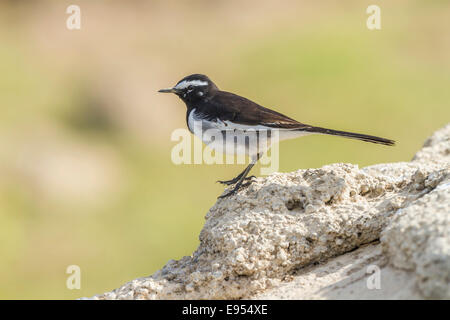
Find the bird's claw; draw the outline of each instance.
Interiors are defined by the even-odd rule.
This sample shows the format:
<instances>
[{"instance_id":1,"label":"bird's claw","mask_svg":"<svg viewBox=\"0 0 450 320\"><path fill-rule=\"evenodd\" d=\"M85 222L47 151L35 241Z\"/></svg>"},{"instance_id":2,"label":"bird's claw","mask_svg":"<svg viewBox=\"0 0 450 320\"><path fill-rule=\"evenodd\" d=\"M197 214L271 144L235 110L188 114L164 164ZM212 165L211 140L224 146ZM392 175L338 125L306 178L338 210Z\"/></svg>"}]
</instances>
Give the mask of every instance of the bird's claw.
<instances>
[{"instance_id":1,"label":"bird's claw","mask_svg":"<svg viewBox=\"0 0 450 320\"><path fill-rule=\"evenodd\" d=\"M240 180L235 178L236 179L226 180L224 181L220 180L216 181L216 183L220 183L226 185L231 185L236 183ZM247 176L244 180L243 178L244 181L249 180L253 178L257 178L253 175L248 177Z\"/></svg>"},{"instance_id":2,"label":"bird's claw","mask_svg":"<svg viewBox=\"0 0 450 320\"><path fill-rule=\"evenodd\" d=\"M229 180L221 181L223 180L219 180L215 182L218 183L226 185L230 185L235 183L238 181Z\"/></svg>"},{"instance_id":3,"label":"bird's claw","mask_svg":"<svg viewBox=\"0 0 450 320\"><path fill-rule=\"evenodd\" d=\"M253 182L251 181L247 181L249 182L239 184L235 186L232 190L218 197L218 199L222 199L230 196L238 192L239 190L248 186ZM242 180L242 181L249 180L250 180L256 176L251 176Z\"/></svg>"}]
</instances>

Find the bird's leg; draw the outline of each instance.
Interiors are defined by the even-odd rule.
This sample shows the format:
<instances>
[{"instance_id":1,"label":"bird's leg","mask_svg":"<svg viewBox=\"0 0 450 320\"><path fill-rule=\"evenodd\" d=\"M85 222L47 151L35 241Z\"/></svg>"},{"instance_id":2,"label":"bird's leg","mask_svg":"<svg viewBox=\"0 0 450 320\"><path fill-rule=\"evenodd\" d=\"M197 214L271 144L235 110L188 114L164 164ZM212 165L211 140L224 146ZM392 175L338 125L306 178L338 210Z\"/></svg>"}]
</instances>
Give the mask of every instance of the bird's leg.
<instances>
[{"instance_id":1,"label":"bird's leg","mask_svg":"<svg viewBox=\"0 0 450 320\"><path fill-rule=\"evenodd\" d=\"M239 181L246 171L246 168L244 171L239 174L239 175L234 178L230 180L220 181L222 180L216 181L219 183L227 185L231 185L237 183ZM244 178L244 180L248 180L256 176L252 176Z\"/></svg>"},{"instance_id":2,"label":"bird's leg","mask_svg":"<svg viewBox=\"0 0 450 320\"><path fill-rule=\"evenodd\" d=\"M243 185L242 185L245 180L247 180L247 176L250 171L259 159L260 158L260 154L258 154L256 158L252 160L252 161L240 175L234 179L233 180L237 179L236 184L236 185L232 190L225 194L218 197L219 198L224 198L229 196L237 192ZM249 185L251 183L246 183L245 186ZM248 177L248 179L250 179L254 176L250 176L252 177Z\"/></svg>"},{"instance_id":3,"label":"bird's leg","mask_svg":"<svg viewBox=\"0 0 450 320\"><path fill-rule=\"evenodd\" d=\"M218 197L219 198L224 198L229 196L235 193L240 189L242 184L245 179L246 176L251 169L254 165L254 163L250 163L239 178L235 186L232 190L225 194Z\"/></svg>"},{"instance_id":4,"label":"bird's leg","mask_svg":"<svg viewBox=\"0 0 450 320\"><path fill-rule=\"evenodd\" d=\"M234 178L230 180L223 180L225 181L220 180L216 181L216 182L227 185L231 185L236 183L241 179L244 174L247 175L250 170L259 159L261 156L261 154L258 154L256 158L252 160L252 163L248 166L251 166L249 170L247 172L248 167L242 171L239 175ZM244 180L250 180L255 177L253 174L252 176L246 177L245 176ZM253 162L253 166L252 164Z\"/></svg>"}]
</instances>

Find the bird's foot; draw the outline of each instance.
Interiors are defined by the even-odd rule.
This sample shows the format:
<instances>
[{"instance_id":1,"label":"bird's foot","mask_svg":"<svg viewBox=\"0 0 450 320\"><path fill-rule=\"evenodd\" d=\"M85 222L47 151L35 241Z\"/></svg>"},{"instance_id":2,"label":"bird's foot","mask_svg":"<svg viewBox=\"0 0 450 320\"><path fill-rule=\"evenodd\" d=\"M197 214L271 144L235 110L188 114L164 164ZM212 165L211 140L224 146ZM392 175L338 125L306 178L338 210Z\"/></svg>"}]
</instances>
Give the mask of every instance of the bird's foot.
<instances>
[{"instance_id":1,"label":"bird's foot","mask_svg":"<svg viewBox=\"0 0 450 320\"><path fill-rule=\"evenodd\" d=\"M216 182L226 185L231 185L237 183L240 179L239 175L238 177L235 178L230 180L220 181L222 180L216 181ZM244 179L244 181L249 180L251 180L253 178L257 178L254 176L249 176Z\"/></svg>"},{"instance_id":2,"label":"bird's foot","mask_svg":"<svg viewBox=\"0 0 450 320\"><path fill-rule=\"evenodd\" d=\"M252 183L251 179L255 176L251 176L242 180L240 184L239 182L232 190L218 197L218 199L222 199L230 196L237 193L240 189L244 188L250 185ZM251 180L247 182L246 183L242 183L245 180Z\"/></svg>"}]
</instances>

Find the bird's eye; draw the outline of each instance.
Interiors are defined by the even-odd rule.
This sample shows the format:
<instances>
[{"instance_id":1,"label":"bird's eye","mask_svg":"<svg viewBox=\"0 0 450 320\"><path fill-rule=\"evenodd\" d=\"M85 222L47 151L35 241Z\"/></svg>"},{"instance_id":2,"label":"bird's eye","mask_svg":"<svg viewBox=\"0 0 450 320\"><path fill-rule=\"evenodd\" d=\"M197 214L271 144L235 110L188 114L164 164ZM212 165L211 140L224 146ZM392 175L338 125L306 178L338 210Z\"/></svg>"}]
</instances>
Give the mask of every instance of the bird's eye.
<instances>
[{"instance_id":1,"label":"bird's eye","mask_svg":"<svg viewBox=\"0 0 450 320\"><path fill-rule=\"evenodd\" d=\"M187 89L190 91L194 90L193 89L193 86L191 85L189 85Z\"/></svg>"}]
</instances>

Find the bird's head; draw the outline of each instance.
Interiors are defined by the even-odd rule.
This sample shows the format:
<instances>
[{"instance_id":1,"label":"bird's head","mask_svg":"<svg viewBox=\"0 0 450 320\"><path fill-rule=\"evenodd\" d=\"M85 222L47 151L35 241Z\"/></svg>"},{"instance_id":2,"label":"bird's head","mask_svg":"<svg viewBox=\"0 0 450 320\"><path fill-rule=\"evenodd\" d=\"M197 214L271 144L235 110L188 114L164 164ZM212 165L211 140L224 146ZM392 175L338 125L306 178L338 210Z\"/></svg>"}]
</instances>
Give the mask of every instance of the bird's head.
<instances>
[{"instance_id":1,"label":"bird's head","mask_svg":"<svg viewBox=\"0 0 450 320\"><path fill-rule=\"evenodd\" d=\"M218 90L217 86L205 75L199 74L192 74L180 80L174 87L166 89L162 89L157 92L164 93L173 93L179 96L183 101L188 102L192 102L206 99L213 94Z\"/></svg>"}]
</instances>

